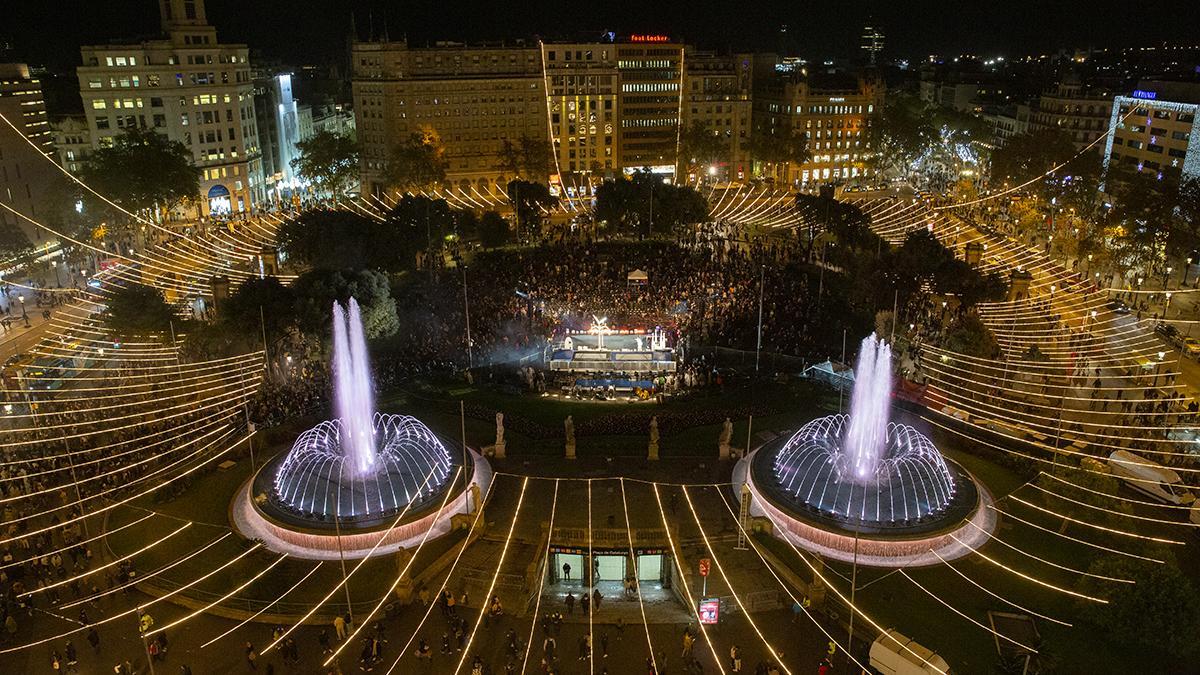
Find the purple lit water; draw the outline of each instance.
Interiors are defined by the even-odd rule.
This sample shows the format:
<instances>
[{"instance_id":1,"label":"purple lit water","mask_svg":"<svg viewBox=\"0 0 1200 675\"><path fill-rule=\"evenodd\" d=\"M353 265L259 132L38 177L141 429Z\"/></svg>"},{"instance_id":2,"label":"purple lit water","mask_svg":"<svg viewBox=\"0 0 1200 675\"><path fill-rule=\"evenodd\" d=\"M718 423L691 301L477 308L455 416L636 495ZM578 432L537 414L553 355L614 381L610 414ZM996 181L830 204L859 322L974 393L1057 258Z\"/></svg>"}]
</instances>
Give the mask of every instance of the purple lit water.
<instances>
[{"instance_id":1,"label":"purple lit water","mask_svg":"<svg viewBox=\"0 0 1200 675\"><path fill-rule=\"evenodd\" d=\"M855 380L851 397L848 430L843 444L844 458L843 470L849 470L851 481L862 483L873 481L886 444L892 384L891 347L873 334L863 339L855 372Z\"/></svg>"},{"instance_id":2,"label":"purple lit water","mask_svg":"<svg viewBox=\"0 0 1200 675\"><path fill-rule=\"evenodd\" d=\"M372 471L375 463L375 447L373 435L373 417L374 411L366 345L359 306L353 297L345 310L337 302L333 304L334 388L336 412L341 421L341 435L340 442L347 466L354 476L364 476Z\"/></svg>"}]
</instances>

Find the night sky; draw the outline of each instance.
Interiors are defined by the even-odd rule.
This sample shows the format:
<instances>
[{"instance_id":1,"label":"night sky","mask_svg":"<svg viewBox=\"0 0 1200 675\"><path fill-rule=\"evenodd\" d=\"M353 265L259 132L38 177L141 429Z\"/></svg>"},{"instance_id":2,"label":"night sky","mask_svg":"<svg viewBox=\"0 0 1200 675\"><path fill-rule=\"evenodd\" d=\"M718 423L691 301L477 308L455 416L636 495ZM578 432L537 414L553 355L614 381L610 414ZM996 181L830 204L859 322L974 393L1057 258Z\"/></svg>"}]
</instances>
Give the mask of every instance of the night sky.
<instances>
[{"instance_id":1,"label":"night sky","mask_svg":"<svg viewBox=\"0 0 1200 675\"><path fill-rule=\"evenodd\" d=\"M667 33L706 48L777 50L779 25L786 23L800 54L810 58L854 55L861 27L869 13L888 35L885 56L912 58L934 53L1020 56L1073 47L1113 47L1200 42L1200 2L1181 0L1163 3L1045 0L1041 2L981 0L950 2L872 2L773 0L691 0L647 0L586 3L557 0L471 1L445 0L208 0L209 16L223 41L245 42L265 56L294 64L324 61L342 50L352 10L364 37L372 20L378 34L386 23L392 39L406 35L414 45L440 39L471 41L540 35L548 37L599 34L603 29L626 33ZM7 0L0 35L14 43L15 58L62 68L78 64L78 45L156 34L159 25L155 0Z\"/></svg>"}]
</instances>

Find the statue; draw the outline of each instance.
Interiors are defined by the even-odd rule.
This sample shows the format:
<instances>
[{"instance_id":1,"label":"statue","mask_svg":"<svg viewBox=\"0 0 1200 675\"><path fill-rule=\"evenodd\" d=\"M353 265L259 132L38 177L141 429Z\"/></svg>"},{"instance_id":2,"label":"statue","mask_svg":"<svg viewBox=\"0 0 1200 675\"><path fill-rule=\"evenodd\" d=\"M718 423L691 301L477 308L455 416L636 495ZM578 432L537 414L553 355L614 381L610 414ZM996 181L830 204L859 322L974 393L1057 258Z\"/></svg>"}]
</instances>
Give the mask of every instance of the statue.
<instances>
[{"instance_id":1,"label":"statue","mask_svg":"<svg viewBox=\"0 0 1200 675\"><path fill-rule=\"evenodd\" d=\"M659 459L659 435L657 417L653 416L650 422L650 438L648 450L648 460L655 461Z\"/></svg>"},{"instance_id":2,"label":"statue","mask_svg":"<svg viewBox=\"0 0 1200 675\"><path fill-rule=\"evenodd\" d=\"M575 454L576 446L574 425L572 416L568 416L564 422L564 426L566 438L566 459L575 459Z\"/></svg>"},{"instance_id":3,"label":"statue","mask_svg":"<svg viewBox=\"0 0 1200 675\"><path fill-rule=\"evenodd\" d=\"M724 421L719 439L719 453L720 459L729 459L731 454L731 444L733 432L733 424L728 416Z\"/></svg>"},{"instance_id":4,"label":"statue","mask_svg":"<svg viewBox=\"0 0 1200 675\"><path fill-rule=\"evenodd\" d=\"M502 412L497 412L495 417L496 421L496 435L495 442L492 448L492 456L498 459L504 459L506 456L506 445L504 437L505 428L504 427L504 416Z\"/></svg>"}]
</instances>

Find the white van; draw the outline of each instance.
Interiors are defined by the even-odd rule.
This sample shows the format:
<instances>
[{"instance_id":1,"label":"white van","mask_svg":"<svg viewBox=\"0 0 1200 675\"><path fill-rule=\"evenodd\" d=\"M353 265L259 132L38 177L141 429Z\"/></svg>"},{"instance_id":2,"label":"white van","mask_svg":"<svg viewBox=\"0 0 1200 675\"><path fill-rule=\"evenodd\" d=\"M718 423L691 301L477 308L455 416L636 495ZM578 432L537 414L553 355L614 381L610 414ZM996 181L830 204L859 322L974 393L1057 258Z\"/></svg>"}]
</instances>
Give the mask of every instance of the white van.
<instances>
[{"instance_id":1,"label":"white van","mask_svg":"<svg viewBox=\"0 0 1200 675\"><path fill-rule=\"evenodd\" d=\"M869 665L883 675L936 675L940 673L951 673L948 664L941 656L901 634L896 629L890 629L880 636L872 643L869 654Z\"/></svg>"},{"instance_id":2,"label":"white van","mask_svg":"<svg viewBox=\"0 0 1200 675\"><path fill-rule=\"evenodd\" d=\"M1112 475L1124 481L1131 487L1157 500L1174 505L1186 505L1195 501L1195 497L1184 486L1180 476L1174 471L1134 453L1123 450L1117 450L1110 455L1108 463Z\"/></svg>"}]
</instances>

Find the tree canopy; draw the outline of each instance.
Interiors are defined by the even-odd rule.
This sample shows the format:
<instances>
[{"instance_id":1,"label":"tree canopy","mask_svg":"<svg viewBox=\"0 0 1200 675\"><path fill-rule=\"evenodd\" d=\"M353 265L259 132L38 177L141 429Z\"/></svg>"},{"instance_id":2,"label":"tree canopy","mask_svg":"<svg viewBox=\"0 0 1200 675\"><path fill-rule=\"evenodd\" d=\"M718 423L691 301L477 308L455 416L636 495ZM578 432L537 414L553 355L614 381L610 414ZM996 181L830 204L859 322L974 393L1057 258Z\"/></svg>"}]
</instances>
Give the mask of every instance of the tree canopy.
<instances>
[{"instance_id":1,"label":"tree canopy","mask_svg":"<svg viewBox=\"0 0 1200 675\"><path fill-rule=\"evenodd\" d=\"M426 128L412 134L403 142L393 147L384 171L384 179L388 186L404 190L426 187L445 181L447 164L444 157L445 149L437 132L431 128Z\"/></svg>"},{"instance_id":2,"label":"tree canopy","mask_svg":"<svg viewBox=\"0 0 1200 675\"><path fill-rule=\"evenodd\" d=\"M687 171L702 174L707 171L707 167L729 159L729 144L724 137L710 129L702 121L693 121L691 125L686 128L681 132L680 143L680 157L684 164Z\"/></svg>"},{"instance_id":3,"label":"tree canopy","mask_svg":"<svg viewBox=\"0 0 1200 675\"><path fill-rule=\"evenodd\" d=\"M671 185L663 182L660 177L648 171L638 171L630 179L621 178L605 181L596 191L596 219L619 231L631 231L645 237L654 232L667 233L682 225L704 221L708 216L708 204L702 195L690 187Z\"/></svg>"},{"instance_id":4,"label":"tree canopy","mask_svg":"<svg viewBox=\"0 0 1200 675\"><path fill-rule=\"evenodd\" d=\"M6 261L23 255L31 251L33 247L26 233L19 225L0 219L0 260Z\"/></svg>"},{"instance_id":5,"label":"tree canopy","mask_svg":"<svg viewBox=\"0 0 1200 675\"><path fill-rule=\"evenodd\" d=\"M558 198L551 194L547 185L535 182L522 180L512 180L506 187L506 193L517 215L518 229L526 233L535 234L540 231L544 211L554 208L558 203Z\"/></svg>"},{"instance_id":6,"label":"tree canopy","mask_svg":"<svg viewBox=\"0 0 1200 675\"><path fill-rule=\"evenodd\" d=\"M199 191L199 173L193 165L191 153L187 147L152 130L134 127L116 137L112 146L97 148L90 156L80 172L82 180L127 210L137 212L156 207L169 208L185 200L196 198ZM96 200L94 207L103 210L109 207Z\"/></svg>"},{"instance_id":7,"label":"tree canopy","mask_svg":"<svg viewBox=\"0 0 1200 675\"><path fill-rule=\"evenodd\" d=\"M439 247L447 235L453 233L464 220L443 200L405 194L382 219L368 217L358 213L338 210L312 210L286 222L280 227L279 241L288 258L306 267L330 269L374 269L395 272L411 268L418 250Z\"/></svg>"},{"instance_id":8,"label":"tree canopy","mask_svg":"<svg viewBox=\"0 0 1200 675\"><path fill-rule=\"evenodd\" d=\"M164 335L169 332L174 316L171 306L166 302L162 292L154 287L138 284L131 284L114 289L108 296L105 317L108 328L116 335L125 336L144 336L153 334Z\"/></svg>"},{"instance_id":9,"label":"tree canopy","mask_svg":"<svg viewBox=\"0 0 1200 675\"><path fill-rule=\"evenodd\" d=\"M375 270L347 270L317 269L301 275L293 284L293 292L296 298L296 309L299 326L304 332L320 334L329 330L332 304L335 300L343 303L353 296L360 305L365 335L368 339L391 336L397 332L399 325L395 304L391 296L387 276Z\"/></svg>"},{"instance_id":10,"label":"tree canopy","mask_svg":"<svg viewBox=\"0 0 1200 675\"><path fill-rule=\"evenodd\" d=\"M310 138L297 144L300 155L291 161L291 167L299 176L311 182L317 191L328 195L337 196L348 192L356 185L359 168L359 151L357 143L348 136L323 130L316 133Z\"/></svg>"},{"instance_id":11,"label":"tree canopy","mask_svg":"<svg viewBox=\"0 0 1200 675\"><path fill-rule=\"evenodd\" d=\"M511 238L511 231L508 221L496 211L486 211L481 218L479 226L479 235L481 244L487 248L494 248L508 243Z\"/></svg>"},{"instance_id":12,"label":"tree canopy","mask_svg":"<svg viewBox=\"0 0 1200 675\"><path fill-rule=\"evenodd\" d=\"M999 184L1005 180L1011 185L1020 184L1043 175L1055 167L1071 159L1077 151L1069 135L1059 129L1045 128L1012 137L1002 146L993 151L991 157L991 175L994 183Z\"/></svg>"}]
</instances>

